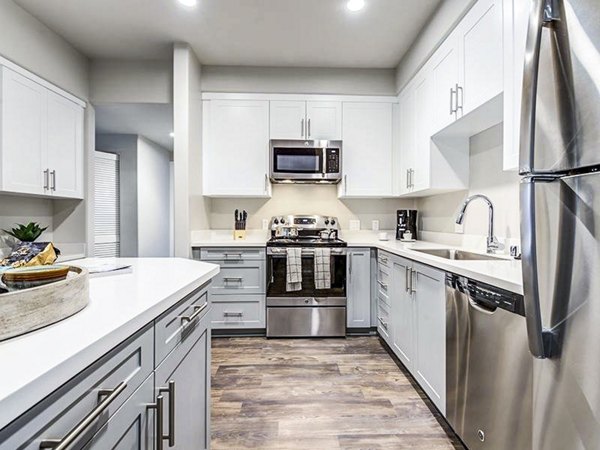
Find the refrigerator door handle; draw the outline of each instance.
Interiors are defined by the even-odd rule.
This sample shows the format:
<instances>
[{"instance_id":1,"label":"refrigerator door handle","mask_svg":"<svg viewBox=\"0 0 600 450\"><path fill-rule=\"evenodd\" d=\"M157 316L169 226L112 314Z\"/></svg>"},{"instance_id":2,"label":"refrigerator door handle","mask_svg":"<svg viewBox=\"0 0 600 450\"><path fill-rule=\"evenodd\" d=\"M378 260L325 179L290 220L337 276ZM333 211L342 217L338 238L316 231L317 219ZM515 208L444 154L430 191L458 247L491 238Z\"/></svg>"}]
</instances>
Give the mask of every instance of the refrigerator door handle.
<instances>
[{"instance_id":1,"label":"refrigerator door handle","mask_svg":"<svg viewBox=\"0 0 600 450\"><path fill-rule=\"evenodd\" d=\"M521 210L522 258L522 266L526 322L530 353L535 357L541 359L550 357L552 336L551 331L543 329L539 289L537 254L536 212L535 187L536 181L543 182L548 182L556 180L550 177L541 177L537 178L525 178L521 184L520 200Z\"/></svg>"},{"instance_id":2,"label":"refrigerator door handle","mask_svg":"<svg viewBox=\"0 0 600 450\"><path fill-rule=\"evenodd\" d=\"M545 12L548 0L534 0L529 21L529 28L527 34L523 80L521 117L520 126L520 164L519 171L521 174L530 173L534 166L534 138L537 88L540 62L540 52L542 37L542 29L544 24Z\"/></svg>"}]
</instances>

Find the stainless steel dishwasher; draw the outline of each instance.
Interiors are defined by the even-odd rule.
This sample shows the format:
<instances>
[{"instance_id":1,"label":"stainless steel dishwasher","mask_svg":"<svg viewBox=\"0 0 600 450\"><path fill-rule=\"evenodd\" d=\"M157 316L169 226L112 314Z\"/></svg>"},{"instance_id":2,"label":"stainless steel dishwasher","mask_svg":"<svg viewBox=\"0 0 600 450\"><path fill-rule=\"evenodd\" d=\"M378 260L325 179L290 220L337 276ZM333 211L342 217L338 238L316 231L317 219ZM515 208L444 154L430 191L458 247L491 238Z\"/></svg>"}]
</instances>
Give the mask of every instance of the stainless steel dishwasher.
<instances>
[{"instance_id":1,"label":"stainless steel dishwasher","mask_svg":"<svg viewBox=\"0 0 600 450\"><path fill-rule=\"evenodd\" d=\"M448 273L446 277L447 335L446 355L447 359L446 376L447 420L469 449L513 449L532 449L532 376L533 360L529 352L522 296L473 280Z\"/></svg>"}]
</instances>

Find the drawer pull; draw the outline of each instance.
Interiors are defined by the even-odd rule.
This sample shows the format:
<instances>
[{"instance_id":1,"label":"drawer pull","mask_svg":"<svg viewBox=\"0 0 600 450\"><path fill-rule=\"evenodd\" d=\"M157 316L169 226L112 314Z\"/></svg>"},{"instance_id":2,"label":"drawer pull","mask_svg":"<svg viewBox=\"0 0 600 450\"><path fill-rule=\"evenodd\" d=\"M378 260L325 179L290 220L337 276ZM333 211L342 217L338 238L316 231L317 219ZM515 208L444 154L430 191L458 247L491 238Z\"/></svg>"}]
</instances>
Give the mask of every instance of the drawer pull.
<instances>
[{"instance_id":1,"label":"drawer pull","mask_svg":"<svg viewBox=\"0 0 600 450\"><path fill-rule=\"evenodd\" d=\"M378 317L378 320L381 324L387 331L388 328L388 324L380 317Z\"/></svg>"},{"instance_id":2,"label":"drawer pull","mask_svg":"<svg viewBox=\"0 0 600 450\"><path fill-rule=\"evenodd\" d=\"M202 305L195 305L191 306L195 309L195 312L189 316L180 316L181 322L184 326L194 321L208 306L208 302L207 302Z\"/></svg>"},{"instance_id":3,"label":"drawer pull","mask_svg":"<svg viewBox=\"0 0 600 450\"><path fill-rule=\"evenodd\" d=\"M388 264L388 259L384 257L380 257L379 260L380 263L384 264Z\"/></svg>"},{"instance_id":4,"label":"drawer pull","mask_svg":"<svg viewBox=\"0 0 600 450\"><path fill-rule=\"evenodd\" d=\"M162 395L158 395L156 399L156 403L147 405L147 409L153 409L156 411L155 418L155 441L156 443L155 450L163 450L163 445L164 435L163 428L164 406L164 398Z\"/></svg>"},{"instance_id":5,"label":"drawer pull","mask_svg":"<svg viewBox=\"0 0 600 450\"><path fill-rule=\"evenodd\" d=\"M168 382L168 386L159 388L159 394L167 393L169 396L169 402L168 406L169 412L169 431L167 435L163 434L162 437L163 440L168 439L169 447L174 447L175 443L175 385L175 381L172 380Z\"/></svg>"},{"instance_id":6,"label":"drawer pull","mask_svg":"<svg viewBox=\"0 0 600 450\"><path fill-rule=\"evenodd\" d=\"M225 252L224 257L226 260L233 259L239 260L237 259L242 259L242 253L226 253Z\"/></svg>"},{"instance_id":7,"label":"drawer pull","mask_svg":"<svg viewBox=\"0 0 600 450\"><path fill-rule=\"evenodd\" d=\"M223 280L224 284L226 284L232 282L236 282L242 284L243 282L243 277L224 277Z\"/></svg>"},{"instance_id":8,"label":"drawer pull","mask_svg":"<svg viewBox=\"0 0 600 450\"><path fill-rule=\"evenodd\" d=\"M92 411L61 439L51 439L43 440L40 444L40 449L66 450L78 439L109 406L127 387L127 382L121 382L114 389L108 390L100 390L98 393L98 399L105 397Z\"/></svg>"},{"instance_id":9,"label":"drawer pull","mask_svg":"<svg viewBox=\"0 0 600 450\"><path fill-rule=\"evenodd\" d=\"M388 287L388 285L379 280L377 280L378 284L385 290L387 291Z\"/></svg>"},{"instance_id":10,"label":"drawer pull","mask_svg":"<svg viewBox=\"0 0 600 450\"><path fill-rule=\"evenodd\" d=\"M243 315L243 313L241 312L225 312L223 313L224 317L240 317L240 319Z\"/></svg>"}]
</instances>

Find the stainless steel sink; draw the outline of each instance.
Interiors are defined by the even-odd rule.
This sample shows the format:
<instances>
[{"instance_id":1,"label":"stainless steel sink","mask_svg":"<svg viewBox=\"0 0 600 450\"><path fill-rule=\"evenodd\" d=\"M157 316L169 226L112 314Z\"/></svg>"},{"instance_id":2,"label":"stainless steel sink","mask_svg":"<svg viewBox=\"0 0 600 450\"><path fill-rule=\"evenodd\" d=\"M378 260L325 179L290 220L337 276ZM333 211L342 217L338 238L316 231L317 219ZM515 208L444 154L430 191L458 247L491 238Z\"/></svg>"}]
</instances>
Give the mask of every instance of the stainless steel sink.
<instances>
[{"instance_id":1,"label":"stainless steel sink","mask_svg":"<svg viewBox=\"0 0 600 450\"><path fill-rule=\"evenodd\" d=\"M454 260L490 260L507 261L507 259L497 256L486 254L482 254L465 251L461 250L453 249L412 249L415 251L447 259Z\"/></svg>"}]
</instances>

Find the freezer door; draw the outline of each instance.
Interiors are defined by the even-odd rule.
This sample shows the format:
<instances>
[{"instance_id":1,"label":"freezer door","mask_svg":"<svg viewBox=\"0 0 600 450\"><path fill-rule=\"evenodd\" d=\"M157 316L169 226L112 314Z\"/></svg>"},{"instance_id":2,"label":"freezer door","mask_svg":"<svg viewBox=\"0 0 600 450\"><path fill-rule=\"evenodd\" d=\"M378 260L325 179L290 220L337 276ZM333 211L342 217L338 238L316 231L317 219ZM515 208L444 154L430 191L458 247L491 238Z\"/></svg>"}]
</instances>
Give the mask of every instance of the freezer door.
<instances>
[{"instance_id":1,"label":"freezer door","mask_svg":"<svg viewBox=\"0 0 600 450\"><path fill-rule=\"evenodd\" d=\"M520 173L552 173L565 172L573 168L586 167L600 164L600 53L600 10L597 0L534 0L530 19L524 70L521 126Z\"/></svg>"},{"instance_id":2,"label":"freezer door","mask_svg":"<svg viewBox=\"0 0 600 450\"><path fill-rule=\"evenodd\" d=\"M533 447L547 450L600 448L600 327L600 183L600 172L554 179L536 177L525 179L521 186L523 265L526 319L530 351L539 359L534 363L533 436Z\"/></svg>"}]
</instances>

